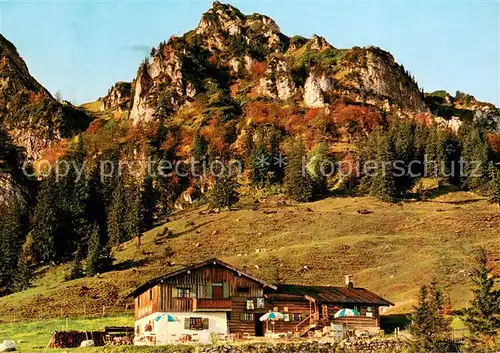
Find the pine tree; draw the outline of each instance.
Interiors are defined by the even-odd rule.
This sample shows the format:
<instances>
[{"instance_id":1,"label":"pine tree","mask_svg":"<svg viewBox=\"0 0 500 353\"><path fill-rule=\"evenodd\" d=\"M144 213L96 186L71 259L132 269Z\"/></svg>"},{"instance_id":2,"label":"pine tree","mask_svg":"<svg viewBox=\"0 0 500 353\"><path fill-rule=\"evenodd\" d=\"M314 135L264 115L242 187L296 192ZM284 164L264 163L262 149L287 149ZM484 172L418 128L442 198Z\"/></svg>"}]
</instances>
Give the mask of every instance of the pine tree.
<instances>
[{"instance_id":1,"label":"pine tree","mask_svg":"<svg viewBox=\"0 0 500 353\"><path fill-rule=\"evenodd\" d=\"M192 145L192 157L196 162L200 162L201 163L205 158L207 154L208 148L208 144L204 136L197 132L193 138Z\"/></svg>"},{"instance_id":2,"label":"pine tree","mask_svg":"<svg viewBox=\"0 0 500 353\"><path fill-rule=\"evenodd\" d=\"M426 173L425 177L431 177L440 178L442 175L443 153L443 148L441 144L441 139L440 132L436 123L433 123L429 128L426 145L425 152L426 162L425 169Z\"/></svg>"},{"instance_id":3,"label":"pine tree","mask_svg":"<svg viewBox=\"0 0 500 353\"><path fill-rule=\"evenodd\" d=\"M495 278L491 267L488 266L488 258L485 248L480 248L475 257L476 266L472 272L472 281L474 285L472 290L474 297L471 302L471 306L466 310L465 317L465 323L470 333L470 343L473 349L485 350L496 347L496 338L500 332L500 292L495 285Z\"/></svg>"},{"instance_id":4,"label":"pine tree","mask_svg":"<svg viewBox=\"0 0 500 353\"><path fill-rule=\"evenodd\" d=\"M22 291L28 289L31 285L34 274L32 267L34 263L33 241L31 236L28 236L23 246L18 262L18 264L14 280L14 287L15 291Z\"/></svg>"},{"instance_id":5,"label":"pine tree","mask_svg":"<svg viewBox=\"0 0 500 353\"><path fill-rule=\"evenodd\" d=\"M124 224L124 215L125 211L124 206L124 202L123 187L121 179L119 179L116 185L111 198L111 203L109 208L107 220L108 242L110 246L115 246L121 243L125 239Z\"/></svg>"},{"instance_id":6,"label":"pine tree","mask_svg":"<svg viewBox=\"0 0 500 353\"><path fill-rule=\"evenodd\" d=\"M371 183L370 191L370 195L374 196L385 202L393 202L397 196L397 192L395 183L395 179L393 171L394 149L391 137L383 134L379 134L378 141L377 155L376 159L377 163L377 169L374 173Z\"/></svg>"},{"instance_id":7,"label":"pine tree","mask_svg":"<svg viewBox=\"0 0 500 353\"><path fill-rule=\"evenodd\" d=\"M412 320L408 330L413 335L410 345L411 352L450 352L450 336L451 330L450 323L451 321L443 316L440 311L443 305L442 294L434 284L430 289L425 285L421 287L419 294L419 302L412 316Z\"/></svg>"},{"instance_id":8,"label":"pine tree","mask_svg":"<svg viewBox=\"0 0 500 353\"><path fill-rule=\"evenodd\" d=\"M142 219L142 201L141 194L140 190L129 189L127 193L127 199L126 204L129 205L125 216L123 225L125 237L122 241L126 241L136 237L140 235L143 228Z\"/></svg>"},{"instance_id":9,"label":"pine tree","mask_svg":"<svg viewBox=\"0 0 500 353\"><path fill-rule=\"evenodd\" d=\"M99 228L97 224L94 224L91 228L89 238L88 248L88 252L87 257L85 263L85 273L90 276L92 276L103 271L109 263L110 254L109 249L106 245L101 243L100 236Z\"/></svg>"},{"instance_id":10,"label":"pine tree","mask_svg":"<svg viewBox=\"0 0 500 353\"><path fill-rule=\"evenodd\" d=\"M314 195L313 188L313 184L310 176L306 169L305 161L306 149L302 141L298 139L291 144L287 158L287 164L285 170L284 186L286 195L297 202L306 202L311 200Z\"/></svg>"},{"instance_id":11,"label":"pine tree","mask_svg":"<svg viewBox=\"0 0 500 353\"><path fill-rule=\"evenodd\" d=\"M25 235L22 224L22 206L15 204L8 210L1 210L0 213L0 294L5 293L9 293L17 271L18 261Z\"/></svg>"},{"instance_id":12,"label":"pine tree","mask_svg":"<svg viewBox=\"0 0 500 353\"><path fill-rule=\"evenodd\" d=\"M83 137L79 135L75 144L71 148L68 154L62 160L69 164L69 173L58 182L59 200L59 210L61 229L60 231L64 236L59 239L57 245L59 256L63 259L69 258L76 255L82 258L86 256L86 250L87 237L89 225L87 217L87 200L89 195L85 171L85 153Z\"/></svg>"},{"instance_id":13,"label":"pine tree","mask_svg":"<svg viewBox=\"0 0 500 353\"><path fill-rule=\"evenodd\" d=\"M108 244L107 224L108 220L107 215L106 201L105 188L101 180L100 170L99 165L99 161L90 171L87 182L87 188L88 196L86 202L86 217L89 224L96 223L99 227L101 238L101 244Z\"/></svg>"},{"instance_id":14,"label":"pine tree","mask_svg":"<svg viewBox=\"0 0 500 353\"><path fill-rule=\"evenodd\" d=\"M489 152L489 146L480 128L476 124L472 125L464 125L461 129L461 142L462 158L464 163L463 178L462 186L467 189L475 189L482 186L485 182L487 173Z\"/></svg>"},{"instance_id":15,"label":"pine tree","mask_svg":"<svg viewBox=\"0 0 500 353\"><path fill-rule=\"evenodd\" d=\"M269 179L273 178L270 175L272 167L272 157L270 156L266 147L263 143L259 143L252 151L250 155L250 164L249 169L250 179L252 184L260 186L266 183Z\"/></svg>"},{"instance_id":16,"label":"pine tree","mask_svg":"<svg viewBox=\"0 0 500 353\"><path fill-rule=\"evenodd\" d=\"M40 191L37 198L37 204L34 210L32 236L32 240L34 245L35 255L37 260L47 262L55 260L57 255L56 249L57 235L59 228L59 223L57 199L57 186L55 180L55 174L52 173L42 182Z\"/></svg>"},{"instance_id":17,"label":"pine tree","mask_svg":"<svg viewBox=\"0 0 500 353\"><path fill-rule=\"evenodd\" d=\"M148 230L153 228L154 224L154 219L157 203L157 196L154 188L152 176L146 176L143 185L141 192L141 206L142 230Z\"/></svg>"},{"instance_id":18,"label":"pine tree","mask_svg":"<svg viewBox=\"0 0 500 353\"><path fill-rule=\"evenodd\" d=\"M490 183L491 195L489 201L489 202L493 204L498 204L500 207L500 170L492 164L491 164L489 169L490 179Z\"/></svg>"},{"instance_id":19,"label":"pine tree","mask_svg":"<svg viewBox=\"0 0 500 353\"><path fill-rule=\"evenodd\" d=\"M216 176L214 185L209 195L209 202L211 207L216 208L229 208L237 202L239 201L238 184L234 176L230 175L224 172L220 176Z\"/></svg>"},{"instance_id":20,"label":"pine tree","mask_svg":"<svg viewBox=\"0 0 500 353\"><path fill-rule=\"evenodd\" d=\"M309 174L314 185L315 193L319 194L324 192L327 190L326 173L330 172L328 169L328 164L324 163L328 161L328 145L323 142L317 145L312 152L307 165L307 170Z\"/></svg>"}]
</instances>

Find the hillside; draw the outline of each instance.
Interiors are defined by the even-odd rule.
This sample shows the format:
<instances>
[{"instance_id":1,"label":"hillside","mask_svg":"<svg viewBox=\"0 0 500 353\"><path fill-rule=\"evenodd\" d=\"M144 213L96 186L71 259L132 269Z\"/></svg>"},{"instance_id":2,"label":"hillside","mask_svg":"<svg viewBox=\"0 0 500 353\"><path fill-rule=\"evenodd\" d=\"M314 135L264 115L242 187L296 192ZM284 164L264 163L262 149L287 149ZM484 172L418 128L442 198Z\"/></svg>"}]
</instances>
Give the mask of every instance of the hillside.
<instances>
[{"instance_id":1,"label":"hillside","mask_svg":"<svg viewBox=\"0 0 500 353\"><path fill-rule=\"evenodd\" d=\"M398 305L392 311L408 312L420 286L436 277L449 287L455 309L464 306L468 299L468 261L475 246L485 245L496 263L500 252L498 207L487 202L500 192L500 110L459 91L453 96L443 91L424 93L411 73L388 52L376 47L339 49L316 34L310 38L285 35L272 19L262 14L244 15L236 8L216 1L191 31L158 44L140 66L133 82L117 82L104 97L77 108L53 98L32 76L13 45L0 36L0 194L19 195L26 183L31 204L0 209L0 296L0 319L53 317L65 314L76 316L93 314L130 312L130 301L124 298L134 287L150 278L185 265L216 256L271 282L340 284L345 273L354 274L356 283L387 297ZM322 162L353 165L371 161L381 166L402 160L404 174L374 175L365 169L346 175L341 168L327 176L319 174ZM203 171L201 165L235 161L241 162L241 174L224 179ZM482 162L476 174L446 174L461 160ZM177 172L167 176L155 167L162 162L200 161L199 168L183 163ZM32 180L23 180L18 167L27 159L38 173ZM214 211L231 205L213 205L214 198L236 200L235 193L241 198L229 211ZM62 176L51 166L63 164L73 166ZM424 174L431 161L444 168ZM260 163L261 159L282 162L284 157L296 163ZM465 172L472 172L472 166L466 163ZM142 232L140 248L135 243ZM111 249L114 263L109 267ZM103 168L112 165L113 173ZM436 189L425 190L427 183Z\"/></svg>"},{"instance_id":2,"label":"hillside","mask_svg":"<svg viewBox=\"0 0 500 353\"><path fill-rule=\"evenodd\" d=\"M101 313L103 304L108 314L127 312L125 296L136 286L149 279L183 266L216 256L243 269L245 265L250 273L270 281L281 278L284 283L313 283L340 285L344 274L353 274L356 285L368 288L396 303L391 312L408 312L415 301L419 286L435 278L442 280L449 289L454 309L463 307L469 299L468 282L469 261L474 247L482 245L488 248L497 264L500 247L498 236L500 221L498 206L490 205L483 199L468 193L450 193L425 202L405 202L399 205L385 204L370 198L329 198L311 203L292 206L278 206L282 198L270 196L256 204L251 198L241 202L234 211L215 213L200 212L205 208L195 208L173 214L170 221L164 225L148 232L142 237L140 250L136 248L136 239L121 245L113 253L116 258L114 270L95 277L65 282L63 278L69 266L60 266L40 271L35 287L23 292L0 298L0 316L3 321L13 320L14 314L19 318L37 318L58 317L62 311L65 315L77 316ZM171 231L171 235L160 236L166 226ZM371 214L358 214L360 209L368 209ZM173 255L165 257L167 246Z\"/></svg>"}]
</instances>

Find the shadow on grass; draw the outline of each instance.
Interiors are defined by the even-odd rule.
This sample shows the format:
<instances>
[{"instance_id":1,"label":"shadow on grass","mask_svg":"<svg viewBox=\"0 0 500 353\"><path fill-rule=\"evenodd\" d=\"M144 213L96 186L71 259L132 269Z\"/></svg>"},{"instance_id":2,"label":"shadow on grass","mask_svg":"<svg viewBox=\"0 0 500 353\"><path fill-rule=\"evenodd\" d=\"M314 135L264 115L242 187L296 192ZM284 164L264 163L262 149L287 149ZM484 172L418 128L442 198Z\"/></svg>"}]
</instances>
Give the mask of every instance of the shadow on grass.
<instances>
[{"instance_id":1,"label":"shadow on grass","mask_svg":"<svg viewBox=\"0 0 500 353\"><path fill-rule=\"evenodd\" d=\"M134 260L126 260L111 266L110 271L119 271L126 270L134 268L141 267L148 265L151 261L150 259L144 258L146 259Z\"/></svg>"},{"instance_id":2,"label":"shadow on grass","mask_svg":"<svg viewBox=\"0 0 500 353\"><path fill-rule=\"evenodd\" d=\"M460 189L455 186L451 185L444 185L436 188L430 189L425 191L423 196L425 200L430 201L437 198L454 192L459 191L459 190Z\"/></svg>"},{"instance_id":3,"label":"shadow on grass","mask_svg":"<svg viewBox=\"0 0 500 353\"><path fill-rule=\"evenodd\" d=\"M167 238L168 239L172 239L177 238L183 235L197 230L205 226L214 222L216 220L212 220L204 222L195 225L195 226L188 228L190 229L183 230L185 231L175 233ZM217 220L218 222L229 217L229 215L225 215L227 216L222 217Z\"/></svg>"},{"instance_id":4,"label":"shadow on grass","mask_svg":"<svg viewBox=\"0 0 500 353\"><path fill-rule=\"evenodd\" d=\"M410 322L410 315L406 314L393 314L389 315L380 315L380 325L381 329L383 329L385 333L393 333L395 329L399 327L401 331L408 326Z\"/></svg>"}]
</instances>

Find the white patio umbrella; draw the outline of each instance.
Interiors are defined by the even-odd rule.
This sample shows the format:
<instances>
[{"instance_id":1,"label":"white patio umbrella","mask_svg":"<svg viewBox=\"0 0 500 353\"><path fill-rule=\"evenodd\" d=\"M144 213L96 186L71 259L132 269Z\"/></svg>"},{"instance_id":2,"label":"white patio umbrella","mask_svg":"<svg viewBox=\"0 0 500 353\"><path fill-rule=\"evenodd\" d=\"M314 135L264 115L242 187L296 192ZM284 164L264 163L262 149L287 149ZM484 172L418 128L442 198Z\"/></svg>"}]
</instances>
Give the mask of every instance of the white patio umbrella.
<instances>
[{"instance_id":1,"label":"white patio umbrella","mask_svg":"<svg viewBox=\"0 0 500 353\"><path fill-rule=\"evenodd\" d=\"M259 320L262 321L267 321L280 320L284 319L284 315L279 312L269 312L261 316Z\"/></svg>"},{"instance_id":2,"label":"white patio umbrella","mask_svg":"<svg viewBox=\"0 0 500 353\"><path fill-rule=\"evenodd\" d=\"M339 310L334 314L334 318L339 318L346 317L346 326L348 330L348 321L349 321L348 317L360 316L360 312L358 310L346 308L344 308Z\"/></svg>"},{"instance_id":3,"label":"white patio umbrella","mask_svg":"<svg viewBox=\"0 0 500 353\"><path fill-rule=\"evenodd\" d=\"M266 331L268 331L268 322L271 321L275 321L284 319L284 315L279 312L268 312L260 317L259 320L262 321L266 321ZM273 333L274 331L274 324L273 326Z\"/></svg>"}]
</instances>

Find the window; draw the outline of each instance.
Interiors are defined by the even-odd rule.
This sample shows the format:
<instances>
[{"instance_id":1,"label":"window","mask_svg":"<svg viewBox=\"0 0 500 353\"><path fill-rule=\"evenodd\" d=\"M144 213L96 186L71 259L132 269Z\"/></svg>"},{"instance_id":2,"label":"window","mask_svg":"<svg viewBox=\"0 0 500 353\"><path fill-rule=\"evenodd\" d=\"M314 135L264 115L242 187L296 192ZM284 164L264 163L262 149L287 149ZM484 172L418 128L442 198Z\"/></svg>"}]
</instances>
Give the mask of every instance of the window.
<instances>
[{"instance_id":1,"label":"window","mask_svg":"<svg viewBox=\"0 0 500 353\"><path fill-rule=\"evenodd\" d=\"M299 322L303 320L303 318L302 314L298 313L291 314L291 317L290 317L292 321Z\"/></svg>"},{"instance_id":2,"label":"window","mask_svg":"<svg viewBox=\"0 0 500 353\"><path fill-rule=\"evenodd\" d=\"M246 303L245 306L246 310L253 310L255 309L254 304L254 303L253 299L249 299L245 301L247 302Z\"/></svg>"},{"instance_id":3,"label":"window","mask_svg":"<svg viewBox=\"0 0 500 353\"><path fill-rule=\"evenodd\" d=\"M248 287L237 287L237 293L248 293L250 292L250 288Z\"/></svg>"},{"instance_id":4,"label":"window","mask_svg":"<svg viewBox=\"0 0 500 353\"><path fill-rule=\"evenodd\" d=\"M153 292L151 288L149 291L149 301L152 301L153 299Z\"/></svg>"},{"instance_id":5,"label":"window","mask_svg":"<svg viewBox=\"0 0 500 353\"><path fill-rule=\"evenodd\" d=\"M240 320L243 321L254 321L255 317L255 314L251 313L244 313L240 314Z\"/></svg>"},{"instance_id":6,"label":"window","mask_svg":"<svg viewBox=\"0 0 500 353\"><path fill-rule=\"evenodd\" d=\"M140 294L137 298L137 305L138 307L141 306L141 298Z\"/></svg>"},{"instance_id":7,"label":"window","mask_svg":"<svg viewBox=\"0 0 500 353\"><path fill-rule=\"evenodd\" d=\"M190 296L190 288L177 288L177 297L180 298L189 298Z\"/></svg>"},{"instance_id":8,"label":"window","mask_svg":"<svg viewBox=\"0 0 500 353\"><path fill-rule=\"evenodd\" d=\"M256 301L256 306L258 309L262 309L265 308L265 302L264 298L257 298Z\"/></svg>"},{"instance_id":9,"label":"window","mask_svg":"<svg viewBox=\"0 0 500 353\"><path fill-rule=\"evenodd\" d=\"M193 317L188 317L190 318L185 318L185 321L184 328L188 330L202 330L209 329L209 319L207 318Z\"/></svg>"},{"instance_id":10,"label":"window","mask_svg":"<svg viewBox=\"0 0 500 353\"><path fill-rule=\"evenodd\" d=\"M189 328L193 330L202 330L203 328L203 322L202 318L190 318L190 326Z\"/></svg>"}]
</instances>

